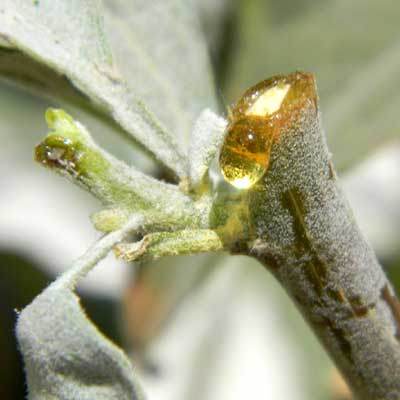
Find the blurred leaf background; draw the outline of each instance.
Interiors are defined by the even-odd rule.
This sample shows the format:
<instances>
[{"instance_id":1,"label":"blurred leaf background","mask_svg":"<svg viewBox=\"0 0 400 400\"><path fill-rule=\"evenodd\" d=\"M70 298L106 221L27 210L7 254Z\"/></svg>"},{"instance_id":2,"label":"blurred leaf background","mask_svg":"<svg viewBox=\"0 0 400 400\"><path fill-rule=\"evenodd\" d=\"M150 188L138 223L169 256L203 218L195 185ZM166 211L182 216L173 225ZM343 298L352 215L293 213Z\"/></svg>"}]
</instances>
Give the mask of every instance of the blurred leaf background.
<instances>
[{"instance_id":1,"label":"blurred leaf background","mask_svg":"<svg viewBox=\"0 0 400 400\"><path fill-rule=\"evenodd\" d=\"M246 258L223 255L203 255L165 259L149 265L134 266L118 263L109 256L81 286L82 301L90 316L104 332L134 356L150 399L230 399L252 398L297 399L345 399L349 397L333 366L283 291L257 263ZM189 5L198 8L213 67L217 99L222 113L251 85L271 75L300 69L314 72L317 76L323 120L334 162L359 222L397 288L400 284L400 130L397 114L400 103L400 31L399 27L400 5L396 1L348 0L191 0ZM78 257L97 236L87 216L100 208L90 196L34 164L32 157L33 148L46 131L43 115L47 106L61 105L90 129L97 141L114 154L155 175L163 175L147 157L129 146L103 121L71 104L45 99L5 82L0 82L0 304L0 399L22 399L25 391L22 368L13 334L16 309L22 308L62 270ZM119 65L131 86L135 86L135 76L150 76L134 88L166 119L163 102L186 104L189 125L201 107L208 105L217 111L206 69L197 68L207 55L200 36L193 37L193 47L175 40L164 52L147 52L147 64L132 46L129 37L147 41L144 48L151 49L153 41L168 39L194 21L179 11L180 1L175 1L177 29L171 29L172 19L167 18L154 36L147 29L162 19L159 14L140 14L144 2L106 1L106 27ZM151 79L151 67L162 68L166 81ZM173 129L176 121L172 118L168 126ZM190 91L203 85L203 91Z\"/></svg>"}]
</instances>

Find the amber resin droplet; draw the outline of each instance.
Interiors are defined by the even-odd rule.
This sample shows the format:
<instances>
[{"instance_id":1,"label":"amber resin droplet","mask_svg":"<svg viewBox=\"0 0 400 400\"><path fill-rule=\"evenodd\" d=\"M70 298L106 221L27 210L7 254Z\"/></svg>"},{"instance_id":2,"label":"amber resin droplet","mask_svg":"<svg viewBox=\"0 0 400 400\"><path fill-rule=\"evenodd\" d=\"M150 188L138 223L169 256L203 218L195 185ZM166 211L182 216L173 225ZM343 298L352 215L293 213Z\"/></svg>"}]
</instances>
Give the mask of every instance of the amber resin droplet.
<instances>
[{"instance_id":1,"label":"amber resin droplet","mask_svg":"<svg viewBox=\"0 0 400 400\"><path fill-rule=\"evenodd\" d=\"M231 184L237 188L242 189L249 188L264 175L268 167L272 144L278 140L281 133L294 119L298 111L307 103L313 103L316 109L317 99L314 78L312 74L297 72L286 76L280 75L261 82L249 89L242 97L232 111L231 123L227 126L227 131L220 155L220 165L223 176Z\"/></svg>"}]
</instances>

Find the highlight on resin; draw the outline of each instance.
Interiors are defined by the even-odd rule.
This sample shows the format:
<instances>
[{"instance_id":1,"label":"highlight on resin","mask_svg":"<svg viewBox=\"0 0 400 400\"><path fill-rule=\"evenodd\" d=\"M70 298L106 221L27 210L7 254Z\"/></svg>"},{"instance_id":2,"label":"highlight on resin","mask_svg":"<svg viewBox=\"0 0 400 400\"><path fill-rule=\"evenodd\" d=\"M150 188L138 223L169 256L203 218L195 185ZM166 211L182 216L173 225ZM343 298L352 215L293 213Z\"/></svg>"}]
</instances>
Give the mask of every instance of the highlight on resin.
<instances>
[{"instance_id":1,"label":"highlight on resin","mask_svg":"<svg viewBox=\"0 0 400 400\"><path fill-rule=\"evenodd\" d=\"M283 129L287 129L293 122L299 110L308 102L313 102L316 108L317 97L314 78L312 74L297 72L289 75L279 75L258 83L247 91L232 110L232 117L227 129L220 155L220 167L225 180L238 189L245 189L250 187L260 180L267 170L272 146L279 138Z\"/></svg>"}]
</instances>

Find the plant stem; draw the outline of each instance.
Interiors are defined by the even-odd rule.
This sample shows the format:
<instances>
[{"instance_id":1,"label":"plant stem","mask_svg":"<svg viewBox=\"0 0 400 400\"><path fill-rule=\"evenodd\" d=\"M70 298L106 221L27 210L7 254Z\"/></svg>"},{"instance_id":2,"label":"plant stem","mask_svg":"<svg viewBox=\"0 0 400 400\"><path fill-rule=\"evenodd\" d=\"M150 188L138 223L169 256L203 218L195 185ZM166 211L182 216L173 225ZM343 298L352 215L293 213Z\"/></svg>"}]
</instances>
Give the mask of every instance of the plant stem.
<instances>
[{"instance_id":1,"label":"plant stem","mask_svg":"<svg viewBox=\"0 0 400 400\"><path fill-rule=\"evenodd\" d=\"M54 282L49 286L54 289L66 288L70 290L75 290L77 283L91 271L101 260L105 258L115 245L122 241L130 232L137 230L140 226L146 222L144 217L138 214L134 214L126 224L120 229L104 236L93 244L86 252L85 254L78 259L70 269L69 269Z\"/></svg>"},{"instance_id":2,"label":"plant stem","mask_svg":"<svg viewBox=\"0 0 400 400\"><path fill-rule=\"evenodd\" d=\"M330 160L330 156L321 127L318 109L316 89L314 84L315 98L303 105L294 123L284 129L272 149L270 166L264 178L248 194L250 220L255 239L250 242L238 243L236 251L255 257L273 273L290 295L341 371L355 395L364 400L400 399L400 305L373 251L356 224L354 217L340 188Z\"/></svg>"}]
</instances>

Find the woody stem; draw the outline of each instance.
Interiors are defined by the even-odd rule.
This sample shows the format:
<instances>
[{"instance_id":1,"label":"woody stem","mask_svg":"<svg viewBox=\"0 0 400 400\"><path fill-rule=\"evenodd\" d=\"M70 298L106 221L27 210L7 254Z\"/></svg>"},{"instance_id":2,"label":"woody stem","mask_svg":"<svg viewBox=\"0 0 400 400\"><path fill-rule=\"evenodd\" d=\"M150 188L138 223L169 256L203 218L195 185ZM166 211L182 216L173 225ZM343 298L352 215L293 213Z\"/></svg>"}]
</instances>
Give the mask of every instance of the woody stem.
<instances>
[{"instance_id":1,"label":"woody stem","mask_svg":"<svg viewBox=\"0 0 400 400\"><path fill-rule=\"evenodd\" d=\"M320 122L320 116L315 104L310 102L301 111L295 123L283 133L272 149L270 167L263 180L252 189L248 196L251 223L256 237L251 243L238 244L240 251L256 258L274 274L296 304L339 368L355 395L364 400L400 398L400 305L372 249L360 231L340 187L332 166Z\"/></svg>"}]
</instances>

